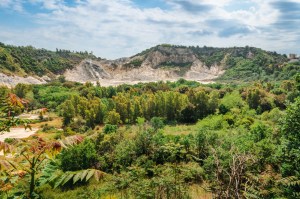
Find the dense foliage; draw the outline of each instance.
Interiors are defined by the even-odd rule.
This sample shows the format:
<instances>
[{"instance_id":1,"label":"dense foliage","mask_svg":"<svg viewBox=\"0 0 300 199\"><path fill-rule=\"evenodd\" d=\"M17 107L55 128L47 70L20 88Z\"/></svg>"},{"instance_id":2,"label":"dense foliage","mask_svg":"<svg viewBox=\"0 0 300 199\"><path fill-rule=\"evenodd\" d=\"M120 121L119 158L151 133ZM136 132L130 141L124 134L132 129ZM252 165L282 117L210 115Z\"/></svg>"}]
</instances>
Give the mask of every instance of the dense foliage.
<instances>
[{"instance_id":1,"label":"dense foliage","mask_svg":"<svg viewBox=\"0 0 300 199\"><path fill-rule=\"evenodd\" d=\"M272 110L274 108L284 109L286 105L285 100L293 101L299 94L293 81L284 81L280 84L263 83L257 83L252 86L241 87L234 89L225 85L217 84L201 86L197 83L181 80L173 83L169 82L165 83L161 82L156 83L140 84L134 86L124 85L116 87L102 87L98 84L97 86L87 83L83 85L76 83L67 82L63 83L58 82L46 85L37 85L29 87L24 87L25 93L22 93L16 89L21 96L27 96L30 105L36 108L41 108L45 107L51 110L56 111L63 116L65 126L69 126L75 131L93 128L97 125L106 123L115 125L120 124L135 124L138 118L144 118L149 121L154 117L162 117L167 124L186 123L194 123L198 120L204 118L209 115L217 113L225 114L233 108L241 108L246 104L252 109L259 113ZM18 84L16 88L23 88Z\"/></svg>"},{"instance_id":2,"label":"dense foliage","mask_svg":"<svg viewBox=\"0 0 300 199\"><path fill-rule=\"evenodd\" d=\"M157 67L179 67L179 75L184 75L186 70L189 69L192 63L185 60L194 56L200 60L205 66L209 67L218 66L226 70L224 74L219 79L223 81L246 81L265 80L263 81L271 80L288 79L294 75L299 71L299 62L289 63L286 55L281 55L275 52L269 52L258 48L246 46L244 47L218 48L203 46L205 47L193 46L188 47L184 46L162 44L164 45L159 45L146 50L136 55L146 59L150 53L157 52L172 59L174 57L179 57L176 62L169 61L162 63Z\"/></svg>"},{"instance_id":3,"label":"dense foliage","mask_svg":"<svg viewBox=\"0 0 300 199\"><path fill-rule=\"evenodd\" d=\"M55 52L43 49L37 49L31 46L22 47L18 47L4 44L0 42L0 71L7 74L15 74L23 76L27 74L31 75L35 75L42 76L48 74L60 74L68 68L72 68L73 66L77 64L81 61L86 58L96 58L93 54L86 52L72 52L68 50L63 50L57 49Z\"/></svg>"},{"instance_id":4,"label":"dense foliage","mask_svg":"<svg viewBox=\"0 0 300 199\"><path fill-rule=\"evenodd\" d=\"M13 197L22 186L27 187L22 182L31 182L35 185L30 197L55 198L77 197L84 198L197 198L201 197L214 198L299 198L300 177L299 172L299 119L300 108L299 75L293 79L280 82L258 82L240 85L228 84L220 84L200 85L199 83L182 80L175 82L162 82L112 87L95 86L89 83L81 84L70 82L54 82L46 85L18 86L12 90L1 88L0 92L14 92L20 96L24 96L32 109L45 107L61 115L63 122L62 129L53 129L45 126L39 135L50 134L54 131L55 139L62 139L78 133L85 137L84 141L65 148L57 155L45 160L40 168L32 171L40 180L32 182L31 172L26 170L15 184L10 181L16 177L13 173L2 172L0 181L4 186L0 191L3 197ZM30 147L21 150L32 159L36 154L29 153ZM18 144L9 142L4 145L18 147ZM59 148L70 142L60 142ZM92 175L101 182L94 181Z\"/></svg>"}]
</instances>

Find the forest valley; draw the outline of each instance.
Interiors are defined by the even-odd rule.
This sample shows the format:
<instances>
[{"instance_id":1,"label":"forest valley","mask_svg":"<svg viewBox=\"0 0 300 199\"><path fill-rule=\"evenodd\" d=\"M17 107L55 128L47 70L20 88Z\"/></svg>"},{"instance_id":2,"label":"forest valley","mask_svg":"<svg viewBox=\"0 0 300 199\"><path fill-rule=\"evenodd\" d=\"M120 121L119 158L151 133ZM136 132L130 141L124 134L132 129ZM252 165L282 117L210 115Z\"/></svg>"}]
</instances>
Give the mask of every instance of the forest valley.
<instances>
[{"instance_id":1,"label":"forest valley","mask_svg":"<svg viewBox=\"0 0 300 199\"><path fill-rule=\"evenodd\" d=\"M0 198L132 198L149 199L228 198L287 198L300 198L300 73L287 80L266 82L260 81L248 83L218 83L203 85L199 83L181 79L176 82L162 82L104 87L99 84L95 85L88 83L83 84L67 81L62 77L45 85L34 85L18 84L14 88L0 87L1 106L0 127L1 132L9 131L13 126L19 125L23 128L39 127L38 133L24 139L6 138L0 145L3 154L0 158ZM39 119L23 119L18 117L22 112L38 111Z\"/></svg>"}]
</instances>

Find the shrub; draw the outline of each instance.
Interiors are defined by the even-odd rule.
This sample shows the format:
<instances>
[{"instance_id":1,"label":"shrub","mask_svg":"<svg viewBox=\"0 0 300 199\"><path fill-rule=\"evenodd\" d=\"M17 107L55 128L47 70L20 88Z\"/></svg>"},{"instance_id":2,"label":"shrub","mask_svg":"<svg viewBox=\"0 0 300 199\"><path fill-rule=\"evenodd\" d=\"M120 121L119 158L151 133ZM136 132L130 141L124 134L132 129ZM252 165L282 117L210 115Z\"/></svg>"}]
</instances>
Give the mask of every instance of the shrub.
<instances>
[{"instance_id":1,"label":"shrub","mask_svg":"<svg viewBox=\"0 0 300 199\"><path fill-rule=\"evenodd\" d=\"M4 142L10 144L11 144L16 141L16 138L5 138Z\"/></svg>"},{"instance_id":2,"label":"shrub","mask_svg":"<svg viewBox=\"0 0 300 199\"><path fill-rule=\"evenodd\" d=\"M42 127L42 131L45 132L47 132L55 129L55 127L53 126L48 125L48 123L45 124L40 127Z\"/></svg>"},{"instance_id":3,"label":"shrub","mask_svg":"<svg viewBox=\"0 0 300 199\"><path fill-rule=\"evenodd\" d=\"M106 124L103 129L103 133L108 134L112 133L116 133L118 127L117 126L117 125Z\"/></svg>"},{"instance_id":4,"label":"shrub","mask_svg":"<svg viewBox=\"0 0 300 199\"><path fill-rule=\"evenodd\" d=\"M160 129L164 128L165 125L162 118L158 117L153 117L150 122L152 127L153 127L156 132L159 128Z\"/></svg>"},{"instance_id":5,"label":"shrub","mask_svg":"<svg viewBox=\"0 0 300 199\"><path fill-rule=\"evenodd\" d=\"M115 163L123 167L125 167L130 166L132 162L136 159L135 156L135 144L134 142L130 140L126 140L118 144L115 148Z\"/></svg>"},{"instance_id":6,"label":"shrub","mask_svg":"<svg viewBox=\"0 0 300 199\"><path fill-rule=\"evenodd\" d=\"M84 142L80 144L67 149L63 150L60 156L61 162L61 167L63 171L74 171L86 169L94 167L96 167L97 159L97 153L95 148L95 144L90 140L85 140Z\"/></svg>"},{"instance_id":7,"label":"shrub","mask_svg":"<svg viewBox=\"0 0 300 199\"><path fill-rule=\"evenodd\" d=\"M68 127L64 129L63 134L65 136L69 136L77 134L69 127Z\"/></svg>"},{"instance_id":8,"label":"shrub","mask_svg":"<svg viewBox=\"0 0 300 199\"><path fill-rule=\"evenodd\" d=\"M119 113L118 113L114 110L113 110L109 112L108 113L105 119L105 121L106 123L116 125L120 123L121 123L121 118Z\"/></svg>"}]
</instances>

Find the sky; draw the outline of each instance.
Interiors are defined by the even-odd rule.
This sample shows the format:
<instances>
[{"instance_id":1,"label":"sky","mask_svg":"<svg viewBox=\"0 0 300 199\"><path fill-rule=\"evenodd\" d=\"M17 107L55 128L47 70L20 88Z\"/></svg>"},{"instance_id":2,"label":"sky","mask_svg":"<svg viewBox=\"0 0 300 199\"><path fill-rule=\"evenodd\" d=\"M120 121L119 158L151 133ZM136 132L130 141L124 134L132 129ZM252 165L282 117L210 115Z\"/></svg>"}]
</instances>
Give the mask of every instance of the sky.
<instances>
[{"instance_id":1,"label":"sky","mask_svg":"<svg viewBox=\"0 0 300 199\"><path fill-rule=\"evenodd\" d=\"M161 44L168 44L192 46L211 46L215 47L252 46L281 53L293 53L300 54L300 0L72 0L0 0L0 42L7 44L22 46L29 45L39 48L44 48L49 50L62 49L93 52L97 56L109 59L114 59L134 55L148 48Z\"/></svg>"}]
</instances>

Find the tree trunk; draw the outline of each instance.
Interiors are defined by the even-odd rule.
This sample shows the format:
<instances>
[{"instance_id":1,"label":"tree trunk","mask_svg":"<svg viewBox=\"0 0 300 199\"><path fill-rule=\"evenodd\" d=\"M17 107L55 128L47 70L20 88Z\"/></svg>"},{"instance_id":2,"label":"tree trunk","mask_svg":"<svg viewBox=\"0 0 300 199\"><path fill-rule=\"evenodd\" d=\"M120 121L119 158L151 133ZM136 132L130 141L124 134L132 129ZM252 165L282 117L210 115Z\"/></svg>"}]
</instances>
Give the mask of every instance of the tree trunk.
<instances>
[{"instance_id":1,"label":"tree trunk","mask_svg":"<svg viewBox=\"0 0 300 199\"><path fill-rule=\"evenodd\" d=\"M33 198L33 194L35 186L35 172L33 169L31 172L30 188L29 197L32 198Z\"/></svg>"}]
</instances>

